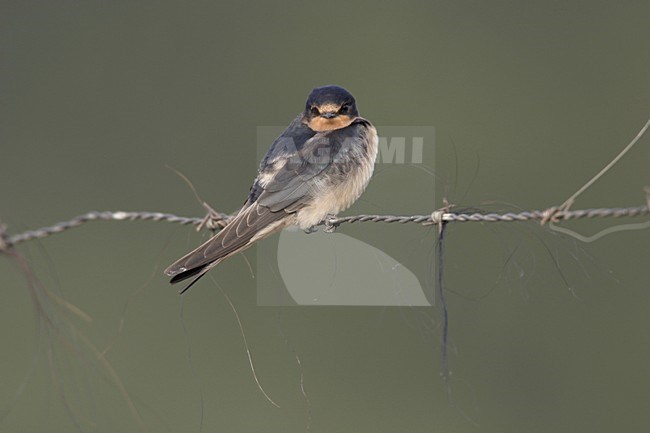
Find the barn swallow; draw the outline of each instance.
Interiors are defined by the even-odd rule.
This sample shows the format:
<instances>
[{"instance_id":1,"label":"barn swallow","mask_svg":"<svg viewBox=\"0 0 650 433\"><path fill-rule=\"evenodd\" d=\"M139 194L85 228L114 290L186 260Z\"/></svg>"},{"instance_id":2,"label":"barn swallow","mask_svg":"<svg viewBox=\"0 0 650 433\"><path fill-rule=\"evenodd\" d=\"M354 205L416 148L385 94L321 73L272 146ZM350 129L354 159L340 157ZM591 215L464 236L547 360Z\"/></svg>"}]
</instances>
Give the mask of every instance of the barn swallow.
<instances>
[{"instance_id":1,"label":"barn swallow","mask_svg":"<svg viewBox=\"0 0 650 433\"><path fill-rule=\"evenodd\" d=\"M357 200L365 189L372 175L378 147L377 131L371 123L359 115L355 99L348 91L338 86L331 85L313 89L307 99L304 111L297 116L274 142L260 163L259 172L241 209L223 229L210 239L169 266L165 271L172 284L195 277L181 292L185 291L207 272L225 259L244 250L256 242L288 226L298 226L304 230L309 230L322 221L328 215L334 215L346 209Z\"/></svg>"}]
</instances>

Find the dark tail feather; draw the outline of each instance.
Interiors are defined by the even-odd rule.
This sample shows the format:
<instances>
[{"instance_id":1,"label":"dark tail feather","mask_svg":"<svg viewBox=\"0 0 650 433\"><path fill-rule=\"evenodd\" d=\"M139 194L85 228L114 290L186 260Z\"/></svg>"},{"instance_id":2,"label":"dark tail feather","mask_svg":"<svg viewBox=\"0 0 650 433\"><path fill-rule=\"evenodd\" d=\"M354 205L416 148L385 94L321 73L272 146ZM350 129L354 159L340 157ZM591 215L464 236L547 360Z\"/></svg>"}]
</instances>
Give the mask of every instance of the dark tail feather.
<instances>
[{"instance_id":1,"label":"dark tail feather","mask_svg":"<svg viewBox=\"0 0 650 433\"><path fill-rule=\"evenodd\" d=\"M206 265L189 270L176 275L170 279L170 283L175 284L190 278L195 277L189 284L179 291L179 294L183 294L201 278L205 275L210 268L210 264L206 264Z\"/></svg>"},{"instance_id":2,"label":"dark tail feather","mask_svg":"<svg viewBox=\"0 0 650 433\"><path fill-rule=\"evenodd\" d=\"M200 274L189 283L189 284L179 291L179 295L181 295L183 294L193 286L200 278L204 276L207 271L206 269L206 271Z\"/></svg>"}]
</instances>

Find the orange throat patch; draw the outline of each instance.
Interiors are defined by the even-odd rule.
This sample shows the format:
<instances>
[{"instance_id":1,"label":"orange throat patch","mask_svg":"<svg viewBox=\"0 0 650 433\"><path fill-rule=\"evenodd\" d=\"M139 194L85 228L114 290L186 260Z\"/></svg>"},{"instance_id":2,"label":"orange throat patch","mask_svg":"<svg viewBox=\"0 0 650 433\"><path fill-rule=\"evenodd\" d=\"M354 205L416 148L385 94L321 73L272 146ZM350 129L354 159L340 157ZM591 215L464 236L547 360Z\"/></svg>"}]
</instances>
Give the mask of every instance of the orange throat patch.
<instances>
[{"instance_id":1,"label":"orange throat patch","mask_svg":"<svg viewBox=\"0 0 650 433\"><path fill-rule=\"evenodd\" d=\"M318 132L329 131L344 128L350 125L355 119L347 115L340 115L330 119L319 116L314 117L307 123L308 127L314 131Z\"/></svg>"}]
</instances>

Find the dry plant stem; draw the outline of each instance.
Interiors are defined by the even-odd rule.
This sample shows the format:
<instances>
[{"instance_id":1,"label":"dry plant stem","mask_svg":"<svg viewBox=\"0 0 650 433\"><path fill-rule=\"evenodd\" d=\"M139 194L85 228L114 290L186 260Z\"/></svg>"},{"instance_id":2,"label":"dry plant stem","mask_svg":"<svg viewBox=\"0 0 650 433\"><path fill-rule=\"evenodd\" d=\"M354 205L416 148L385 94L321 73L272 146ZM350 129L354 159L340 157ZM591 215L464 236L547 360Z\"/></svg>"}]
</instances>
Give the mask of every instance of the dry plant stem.
<instances>
[{"instance_id":1,"label":"dry plant stem","mask_svg":"<svg viewBox=\"0 0 650 433\"><path fill-rule=\"evenodd\" d=\"M558 212L569 210L579 195L580 195L608 171L635 145L646 132L650 126L650 118L648 120L637 134L625 148L604 167L599 172L577 191L566 200L563 204L556 208L550 208L556 211L554 212L549 212L548 219L542 220L540 224L543 224L550 220L557 223L559 219Z\"/></svg>"}]
</instances>

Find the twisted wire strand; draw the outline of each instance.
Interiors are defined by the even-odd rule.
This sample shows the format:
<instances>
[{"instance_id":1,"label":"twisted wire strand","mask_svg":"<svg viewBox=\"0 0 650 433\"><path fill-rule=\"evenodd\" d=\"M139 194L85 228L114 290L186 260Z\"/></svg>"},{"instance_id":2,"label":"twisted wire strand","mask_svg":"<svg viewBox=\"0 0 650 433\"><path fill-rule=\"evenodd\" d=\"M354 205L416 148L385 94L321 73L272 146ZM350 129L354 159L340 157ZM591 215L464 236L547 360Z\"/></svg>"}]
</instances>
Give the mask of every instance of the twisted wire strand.
<instances>
[{"instance_id":1,"label":"twisted wire strand","mask_svg":"<svg viewBox=\"0 0 650 433\"><path fill-rule=\"evenodd\" d=\"M650 207L646 206L619 208L601 208L561 211L556 208L550 208L543 211L537 210L529 211L501 213L456 213L444 211L435 211L430 215L399 216L387 215L361 215L345 217L330 217L324 221L326 226L336 227L343 223L365 222L406 223L416 223L426 225L453 222L507 222L536 220L543 221L551 219L554 221L585 218L615 218L640 216L650 214Z\"/></svg>"},{"instance_id":2,"label":"twisted wire strand","mask_svg":"<svg viewBox=\"0 0 650 433\"><path fill-rule=\"evenodd\" d=\"M192 218L157 212L149 212L101 211L93 211L77 216L67 221L57 223L51 226L41 228L10 236L5 236L4 241L6 245L11 246L15 245L19 243L47 237L54 234L63 232L69 229L80 226L90 221L104 220L105 221L139 220L160 221L175 223L182 225L197 225L201 223L202 218Z\"/></svg>"},{"instance_id":3,"label":"twisted wire strand","mask_svg":"<svg viewBox=\"0 0 650 433\"><path fill-rule=\"evenodd\" d=\"M342 217L328 216L322 223L327 231L333 231L342 223L373 222L396 223L402 224L409 223L429 225L453 222L483 222L546 221L550 219L554 221L587 218L613 218L642 216L650 214L650 208L646 205L637 207L617 208L600 208L576 210L560 210L554 207L543 211L538 210L518 212L498 213L455 213L444 210L435 211L429 215L414 215L410 216L388 215L359 215ZM87 222L100 220L107 221L133 221L138 220L167 222L183 225L204 226L209 229L214 230L224 227L233 216L224 213L210 212L205 218L177 216L173 214L157 212L92 211L68 220L46 227L14 235L7 235L5 226L0 226L0 251L17 244L35 239L44 238L82 225Z\"/></svg>"}]
</instances>

